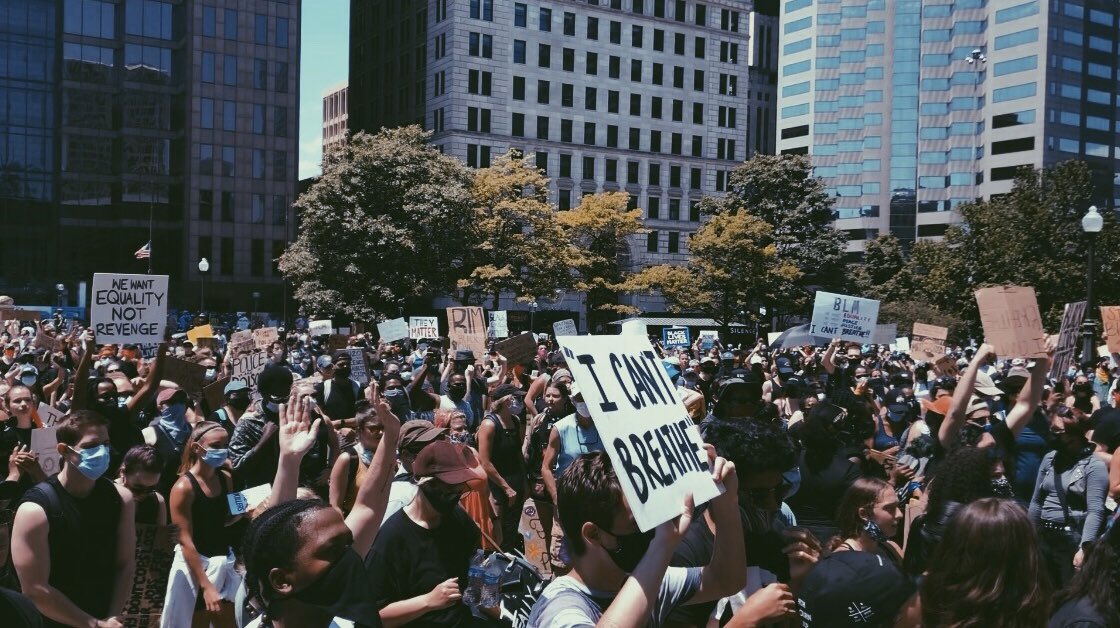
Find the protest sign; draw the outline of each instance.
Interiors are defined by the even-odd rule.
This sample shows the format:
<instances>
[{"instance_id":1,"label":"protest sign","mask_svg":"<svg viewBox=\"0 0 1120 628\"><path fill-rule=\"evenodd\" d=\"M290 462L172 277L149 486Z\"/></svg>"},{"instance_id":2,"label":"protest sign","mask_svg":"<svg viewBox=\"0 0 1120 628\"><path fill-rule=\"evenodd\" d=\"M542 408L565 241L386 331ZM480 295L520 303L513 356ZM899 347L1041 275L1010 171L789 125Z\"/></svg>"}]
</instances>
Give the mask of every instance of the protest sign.
<instances>
[{"instance_id":1,"label":"protest sign","mask_svg":"<svg viewBox=\"0 0 1120 628\"><path fill-rule=\"evenodd\" d=\"M936 374L940 376L947 375L955 377L960 374L956 358L950 355L944 355L934 361L934 369Z\"/></svg>"},{"instance_id":2,"label":"protest sign","mask_svg":"<svg viewBox=\"0 0 1120 628\"><path fill-rule=\"evenodd\" d=\"M831 339L836 338L864 343L873 342L872 338L878 319L879 301L846 295L818 291L815 295L813 313L810 325L810 333L814 336Z\"/></svg>"},{"instance_id":3,"label":"protest sign","mask_svg":"<svg viewBox=\"0 0 1120 628\"><path fill-rule=\"evenodd\" d=\"M260 374L268 363L268 354L262 350L257 350L233 359L230 363L230 381L243 381L251 391L254 398L260 398L257 389L257 381Z\"/></svg>"},{"instance_id":4,"label":"protest sign","mask_svg":"<svg viewBox=\"0 0 1120 628\"><path fill-rule=\"evenodd\" d=\"M191 329L187 333L187 339L193 344L197 346L199 338L209 338L214 337L214 333L212 327L208 324L205 325L197 326Z\"/></svg>"},{"instance_id":5,"label":"protest sign","mask_svg":"<svg viewBox=\"0 0 1120 628\"><path fill-rule=\"evenodd\" d=\"M585 399L639 529L645 531L679 515L685 495L692 492L696 504L700 505L719 495L720 490L713 481L703 441L647 337L635 335L558 337L569 368Z\"/></svg>"},{"instance_id":6,"label":"protest sign","mask_svg":"<svg viewBox=\"0 0 1120 628\"><path fill-rule=\"evenodd\" d=\"M979 289L975 293L986 342L994 347L998 358L1038 358L1046 356L1046 335L1043 329L1034 288L1027 286L999 286Z\"/></svg>"},{"instance_id":7,"label":"protest sign","mask_svg":"<svg viewBox=\"0 0 1120 628\"><path fill-rule=\"evenodd\" d=\"M227 501L229 506L230 514L234 516L240 515L254 509L262 502L270 496L271 490L271 484L264 484L227 495Z\"/></svg>"},{"instance_id":8,"label":"protest sign","mask_svg":"<svg viewBox=\"0 0 1120 628\"><path fill-rule=\"evenodd\" d=\"M349 336L338 334L331 334L328 338L328 349L331 351L348 348L349 344Z\"/></svg>"},{"instance_id":9,"label":"protest sign","mask_svg":"<svg viewBox=\"0 0 1120 628\"><path fill-rule=\"evenodd\" d=\"M508 327L508 319L506 311L492 311L488 313L489 318L488 337L493 338L505 338L509 336Z\"/></svg>"},{"instance_id":10,"label":"protest sign","mask_svg":"<svg viewBox=\"0 0 1120 628\"><path fill-rule=\"evenodd\" d=\"M910 339L906 337L897 337L891 348L892 351L896 351L902 353L910 353L911 347Z\"/></svg>"},{"instance_id":11,"label":"protest sign","mask_svg":"<svg viewBox=\"0 0 1120 628\"><path fill-rule=\"evenodd\" d=\"M1120 353L1120 306L1105 306L1100 308L1103 326L1103 330L1106 337L1107 346L1110 353Z\"/></svg>"},{"instance_id":12,"label":"protest sign","mask_svg":"<svg viewBox=\"0 0 1120 628\"><path fill-rule=\"evenodd\" d=\"M377 328L380 340L386 343L409 338L409 327L404 318L398 318L396 319L387 320L377 324Z\"/></svg>"},{"instance_id":13,"label":"protest sign","mask_svg":"<svg viewBox=\"0 0 1120 628\"><path fill-rule=\"evenodd\" d=\"M141 357L145 359L154 359L158 353L159 343L147 343L145 344L139 344L138 347Z\"/></svg>"},{"instance_id":14,"label":"protest sign","mask_svg":"<svg viewBox=\"0 0 1120 628\"><path fill-rule=\"evenodd\" d=\"M122 611L118 616L126 628L155 628L159 626L170 573L176 535L170 526L158 526L150 524L136 524L135 571L131 588Z\"/></svg>"},{"instance_id":15,"label":"protest sign","mask_svg":"<svg viewBox=\"0 0 1120 628\"><path fill-rule=\"evenodd\" d=\"M447 307L447 313L449 329L450 348L453 353L458 350L472 350L476 360L480 360L487 350L486 320L481 307L473 306Z\"/></svg>"},{"instance_id":16,"label":"protest sign","mask_svg":"<svg viewBox=\"0 0 1120 628\"><path fill-rule=\"evenodd\" d=\"M1097 353L1098 357L1105 358L1109 357L1110 353L1109 349L1107 345L1101 345L1097 347Z\"/></svg>"},{"instance_id":17,"label":"protest sign","mask_svg":"<svg viewBox=\"0 0 1120 628\"><path fill-rule=\"evenodd\" d=\"M622 323L620 335L630 335L647 336L647 327L645 322L641 320L627 320Z\"/></svg>"},{"instance_id":18,"label":"protest sign","mask_svg":"<svg viewBox=\"0 0 1120 628\"><path fill-rule=\"evenodd\" d=\"M333 325L331 319L324 319L322 320L318 320L310 321L308 329L309 329L309 335L314 337L330 335L333 329Z\"/></svg>"},{"instance_id":19,"label":"protest sign","mask_svg":"<svg viewBox=\"0 0 1120 628\"><path fill-rule=\"evenodd\" d=\"M91 325L98 343L104 344L127 343L158 343L164 339L167 321L168 275L146 275L95 273L93 278L91 310Z\"/></svg>"},{"instance_id":20,"label":"protest sign","mask_svg":"<svg viewBox=\"0 0 1120 628\"><path fill-rule=\"evenodd\" d=\"M0 321L11 321L30 322L42 320L42 314L38 311L7 307L9 308L0 308Z\"/></svg>"},{"instance_id":21,"label":"protest sign","mask_svg":"<svg viewBox=\"0 0 1120 628\"><path fill-rule=\"evenodd\" d=\"M365 386L369 384L369 374L364 352L361 348L348 348L346 353L350 356L351 364L351 377Z\"/></svg>"},{"instance_id":22,"label":"protest sign","mask_svg":"<svg viewBox=\"0 0 1120 628\"><path fill-rule=\"evenodd\" d=\"M553 328L555 336L578 336L578 330L575 322L571 319L564 319L553 324Z\"/></svg>"},{"instance_id":23,"label":"protest sign","mask_svg":"<svg viewBox=\"0 0 1120 628\"><path fill-rule=\"evenodd\" d=\"M206 402L210 412L212 412L222 407L225 402L225 396L224 389L230 380L227 376L218 379L214 382L204 387L202 392L203 398Z\"/></svg>"},{"instance_id":24,"label":"protest sign","mask_svg":"<svg viewBox=\"0 0 1120 628\"><path fill-rule=\"evenodd\" d=\"M893 323L887 324L876 324L872 337L871 343L879 345L888 345L894 342L897 337L897 325Z\"/></svg>"},{"instance_id":25,"label":"protest sign","mask_svg":"<svg viewBox=\"0 0 1120 628\"><path fill-rule=\"evenodd\" d=\"M1086 301L1065 304L1062 320L1053 358L1050 365L1049 378L1055 382L1069 367L1073 360L1078 347L1078 340L1080 329L1086 310Z\"/></svg>"},{"instance_id":26,"label":"protest sign","mask_svg":"<svg viewBox=\"0 0 1120 628\"><path fill-rule=\"evenodd\" d=\"M206 349L215 352L219 350L219 342L218 338L212 337L200 337L195 342L196 349Z\"/></svg>"},{"instance_id":27,"label":"protest sign","mask_svg":"<svg viewBox=\"0 0 1120 628\"><path fill-rule=\"evenodd\" d=\"M687 347L691 346L691 341L690 330L686 327L675 327L673 328L664 328L662 331L662 343L663 347L668 348Z\"/></svg>"},{"instance_id":28,"label":"protest sign","mask_svg":"<svg viewBox=\"0 0 1120 628\"><path fill-rule=\"evenodd\" d=\"M945 355L945 344L948 333L948 328L915 322L913 326L912 334L909 343L909 353L912 359L919 362L923 361L928 362L937 360Z\"/></svg>"},{"instance_id":29,"label":"protest sign","mask_svg":"<svg viewBox=\"0 0 1120 628\"><path fill-rule=\"evenodd\" d=\"M164 361L164 378L177 384L188 394L201 394L205 384L205 374L207 369L202 365L172 356L167 356Z\"/></svg>"},{"instance_id":30,"label":"protest sign","mask_svg":"<svg viewBox=\"0 0 1120 628\"><path fill-rule=\"evenodd\" d=\"M702 330L699 332L700 346L701 350L706 351L711 349L719 339L719 333L715 330Z\"/></svg>"},{"instance_id":31,"label":"protest sign","mask_svg":"<svg viewBox=\"0 0 1120 628\"><path fill-rule=\"evenodd\" d=\"M535 336L530 332L526 332L519 335L499 342L494 345L494 349L500 354L506 358L509 366L516 364L524 364L532 361L536 355L537 343Z\"/></svg>"},{"instance_id":32,"label":"protest sign","mask_svg":"<svg viewBox=\"0 0 1120 628\"><path fill-rule=\"evenodd\" d=\"M252 331L252 336L255 342L255 347L259 349L269 349L273 343L279 341L279 335L277 327L263 327Z\"/></svg>"},{"instance_id":33,"label":"protest sign","mask_svg":"<svg viewBox=\"0 0 1120 628\"><path fill-rule=\"evenodd\" d=\"M778 331L779 332L767 332L767 346L772 346L777 339L781 336L782 332Z\"/></svg>"},{"instance_id":34,"label":"protest sign","mask_svg":"<svg viewBox=\"0 0 1120 628\"><path fill-rule=\"evenodd\" d=\"M57 426L31 429L30 448L33 453L37 454L39 463L43 471L48 477L60 472L60 455L57 449Z\"/></svg>"},{"instance_id":35,"label":"protest sign","mask_svg":"<svg viewBox=\"0 0 1120 628\"><path fill-rule=\"evenodd\" d=\"M37 408L37 413L44 427L52 427L58 424L64 418L65 413L40 401Z\"/></svg>"},{"instance_id":36,"label":"protest sign","mask_svg":"<svg viewBox=\"0 0 1120 628\"><path fill-rule=\"evenodd\" d=\"M439 337L437 317L409 317L409 334L411 338L418 339L434 339Z\"/></svg>"},{"instance_id":37,"label":"protest sign","mask_svg":"<svg viewBox=\"0 0 1120 628\"><path fill-rule=\"evenodd\" d=\"M61 338L47 334L41 330L37 331L34 343L36 347L48 350L53 353L65 352L68 346L65 340Z\"/></svg>"},{"instance_id":38,"label":"protest sign","mask_svg":"<svg viewBox=\"0 0 1120 628\"><path fill-rule=\"evenodd\" d=\"M230 337L228 349L228 356L237 356L252 351L257 348L255 337L253 332L245 330L236 332Z\"/></svg>"}]
</instances>

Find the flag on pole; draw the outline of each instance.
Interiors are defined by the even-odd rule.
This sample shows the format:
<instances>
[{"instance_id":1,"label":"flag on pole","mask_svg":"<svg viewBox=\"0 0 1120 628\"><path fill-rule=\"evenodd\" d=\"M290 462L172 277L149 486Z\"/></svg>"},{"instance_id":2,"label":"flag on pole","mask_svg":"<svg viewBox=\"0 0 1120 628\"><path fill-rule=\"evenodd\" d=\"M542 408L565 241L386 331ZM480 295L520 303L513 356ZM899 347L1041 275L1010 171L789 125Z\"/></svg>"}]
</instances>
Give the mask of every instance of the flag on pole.
<instances>
[{"instance_id":1,"label":"flag on pole","mask_svg":"<svg viewBox=\"0 0 1120 628\"><path fill-rule=\"evenodd\" d=\"M134 254L136 259L143 259L150 258L151 250L151 242L149 241L138 250Z\"/></svg>"}]
</instances>

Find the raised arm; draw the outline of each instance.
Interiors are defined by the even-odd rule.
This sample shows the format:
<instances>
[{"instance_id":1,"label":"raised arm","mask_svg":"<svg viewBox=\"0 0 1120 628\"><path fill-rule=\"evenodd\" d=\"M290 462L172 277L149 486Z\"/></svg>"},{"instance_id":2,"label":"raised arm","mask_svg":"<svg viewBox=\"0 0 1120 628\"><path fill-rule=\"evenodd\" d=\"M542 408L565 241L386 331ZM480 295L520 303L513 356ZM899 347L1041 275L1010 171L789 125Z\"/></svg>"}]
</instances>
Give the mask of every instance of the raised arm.
<instances>
[{"instance_id":1,"label":"raised arm","mask_svg":"<svg viewBox=\"0 0 1120 628\"><path fill-rule=\"evenodd\" d=\"M392 478L396 470L396 453L401 424L400 420L391 410L388 404L383 398L379 398L375 404L379 418L383 427L383 435L357 494L353 507L345 522L352 532L354 539L353 547L361 556L365 556L372 546L385 515Z\"/></svg>"},{"instance_id":2,"label":"raised arm","mask_svg":"<svg viewBox=\"0 0 1120 628\"><path fill-rule=\"evenodd\" d=\"M91 365L94 346L93 335L92 331L86 330L81 337L83 351L75 372L72 405L72 411L85 409L87 404L89 371Z\"/></svg>"},{"instance_id":3,"label":"raised arm","mask_svg":"<svg viewBox=\"0 0 1120 628\"><path fill-rule=\"evenodd\" d=\"M965 410L975 390L976 378L980 367L994 352L992 345L986 343L981 345L958 382L953 394L947 415L939 430L938 439L944 448L949 449L955 443L965 419Z\"/></svg>"},{"instance_id":4,"label":"raised arm","mask_svg":"<svg viewBox=\"0 0 1120 628\"><path fill-rule=\"evenodd\" d=\"M1043 390L1047 379L1047 375L1053 352L1053 346L1048 342L1048 355L1046 359L1041 358L1036 360L1032 368L1028 380L1017 398L1016 403L1008 413L1006 419L1006 426L1016 438L1030 420L1040 404Z\"/></svg>"},{"instance_id":5,"label":"raised arm","mask_svg":"<svg viewBox=\"0 0 1120 628\"><path fill-rule=\"evenodd\" d=\"M149 369L142 385L129 401L126 407L130 414L138 412L145 407L153 394L157 391L165 369L168 346L166 342L158 344L157 352L154 365Z\"/></svg>"},{"instance_id":6,"label":"raised arm","mask_svg":"<svg viewBox=\"0 0 1120 628\"><path fill-rule=\"evenodd\" d=\"M278 434L280 451L277 469L270 496L270 507L295 499L298 486L300 463L307 452L314 446L322 419L317 418L312 422L310 418L309 401L305 398L299 398L297 392L294 388L288 402L280 405Z\"/></svg>"}]
</instances>

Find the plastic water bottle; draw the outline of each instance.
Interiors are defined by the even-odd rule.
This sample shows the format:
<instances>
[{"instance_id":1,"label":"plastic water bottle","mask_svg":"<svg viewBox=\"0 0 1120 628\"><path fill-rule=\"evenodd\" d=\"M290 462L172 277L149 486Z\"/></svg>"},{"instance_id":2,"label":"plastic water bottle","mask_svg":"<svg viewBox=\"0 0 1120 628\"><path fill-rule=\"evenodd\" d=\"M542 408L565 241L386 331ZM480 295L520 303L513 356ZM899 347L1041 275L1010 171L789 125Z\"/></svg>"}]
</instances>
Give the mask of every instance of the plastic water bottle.
<instances>
[{"instance_id":1,"label":"plastic water bottle","mask_svg":"<svg viewBox=\"0 0 1120 628\"><path fill-rule=\"evenodd\" d=\"M480 598L479 606L483 608L492 608L498 606L500 601L500 582L503 569L497 560L490 559L485 565L485 571L483 579L483 586Z\"/></svg>"},{"instance_id":2,"label":"plastic water bottle","mask_svg":"<svg viewBox=\"0 0 1120 628\"><path fill-rule=\"evenodd\" d=\"M482 592L485 570L484 565L485 555L483 549L478 549L471 560L468 572L468 585L462 599L463 603L469 606L477 606L480 601Z\"/></svg>"}]
</instances>

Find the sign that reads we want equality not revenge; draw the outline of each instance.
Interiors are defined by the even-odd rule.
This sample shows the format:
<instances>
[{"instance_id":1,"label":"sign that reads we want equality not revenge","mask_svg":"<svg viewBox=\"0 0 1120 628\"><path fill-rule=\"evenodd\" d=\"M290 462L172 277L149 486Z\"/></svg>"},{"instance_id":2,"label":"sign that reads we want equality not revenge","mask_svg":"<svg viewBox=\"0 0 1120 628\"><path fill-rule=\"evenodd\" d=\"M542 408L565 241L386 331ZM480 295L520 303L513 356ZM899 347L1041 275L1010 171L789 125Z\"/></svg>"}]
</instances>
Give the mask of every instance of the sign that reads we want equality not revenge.
<instances>
[{"instance_id":1,"label":"sign that reads we want equality not revenge","mask_svg":"<svg viewBox=\"0 0 1120 628\"><path fill-rule=\"evenodd\" d=\"M692 492L696 505L701 504L719 495L720 490L713 481L703 441L647 337L634 335L613 336L561 336L556 339L565 353L568 366L586 402L639 528L644 532L680 514L684 496Z\"/></svg>"},{"instance_id":2,"label":"sign that reads we want equality not revenge","mask_svg":"<svg viewBox=\"0 0 1120 628\"><path fill-rule=\"evenodd\" d=\"M95 273L93 279L91 313L91 323L97 342L103 344L126 343L157 343L163 341L167 319L168 276L102 273Z\"/></svg>"}]
</instances>

